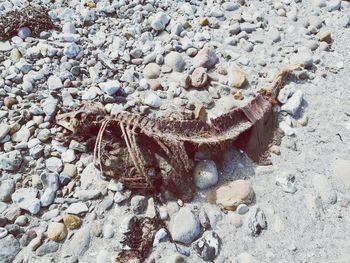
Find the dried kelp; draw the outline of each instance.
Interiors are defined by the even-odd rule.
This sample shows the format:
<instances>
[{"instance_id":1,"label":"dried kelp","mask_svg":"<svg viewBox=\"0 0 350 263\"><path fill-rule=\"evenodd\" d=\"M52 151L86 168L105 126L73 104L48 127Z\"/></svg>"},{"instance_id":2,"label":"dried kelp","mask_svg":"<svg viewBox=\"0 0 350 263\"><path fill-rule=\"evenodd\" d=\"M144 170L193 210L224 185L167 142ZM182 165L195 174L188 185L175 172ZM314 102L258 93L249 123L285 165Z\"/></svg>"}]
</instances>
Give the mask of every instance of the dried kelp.
<instances>
[{"instance_id":1,"label":"dried kelp","mask_svg":"<svg viewBox=\"0 0 350 263\"><path fill-rule=\"evenodd\" d=\"M10 11L6 13L0 17L0 41L5 41L18 34L18 30L22 27L28 27L31 31L32 36L37 36L42 32L53 28L54 26L48 14L48 10L43 7L35 5L31 5L26 7L19 11Z\"/></svg>"}]
</instances>

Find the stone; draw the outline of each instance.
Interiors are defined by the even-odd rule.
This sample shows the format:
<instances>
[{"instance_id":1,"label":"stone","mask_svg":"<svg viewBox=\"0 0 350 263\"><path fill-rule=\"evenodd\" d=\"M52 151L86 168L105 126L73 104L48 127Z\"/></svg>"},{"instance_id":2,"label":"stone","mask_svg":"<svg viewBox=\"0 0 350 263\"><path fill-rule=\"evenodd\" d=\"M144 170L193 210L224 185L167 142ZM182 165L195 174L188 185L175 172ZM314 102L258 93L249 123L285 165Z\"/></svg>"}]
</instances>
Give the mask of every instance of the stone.
<instances>
[{"instance_id":1,"label":"stone","mask_svg":"<svg viewBox=\"0 0 350 263\"><path fill-rule=\"evenodd\" d=\"M111 239L114 235L114 229L113 225L112 225L108 223L106 225L105 223L102 230L103 236L104 238Z\"/></svg>"},{"instance_id":2,"label":"stone","mask_svg":"<svg viewBox=\"0 0 350 263\"><path fill-rule=\"evenodd\" d=\"M77 44L73 43L68 43L64 48L63 54L68 58L73 58L77 56L80 52L80 48Z\"/></svg>"},{"instance_id":3,"label":"stone","mask_svg":"<svg viewBox=\"0 0 350 263\"><path fill-rule=\"evenodd\" d=\"M106 82L100 83L98 85L103 92L110 96L114 95L120 88L121 86L118 80L111 80Z\"/></svg>"},{"instance_id":4,"label":"stone","mask_svg":"<svg viewBox=\"0 0 350 263\"><path fill-rule=\"evenodd\" d=\"M340 9L341 5L341 1L339 0L329 0L327 3L327 10L330 11L336 11Z\"/></svg>"},{"instance_id":5,"label":"stone","mask_svg":"<svg viewBox=\"0 0 350 263\"><path fill-rule=\"evenodd\" d=\"M182 72L185 68L185 62L181 54L177 52L171 51L170 53L165 56L164 63L174 71L177 72Z\"/></svg>"},{"instance_id":6,"label":"stone","mask_svg":"<svg viewBox=\"0 0 350 263\"><path fill-rule=\"evenodd\" d=\"M101 250L98 254L96 258L96 263L112 263L110 254L109 252L105 250Z\"/></svg>"},{"instance_id":7,"label":"stone","mask_svg":"<svg viewBox=\"0 0 350 263\"><path fill-rule=\"evenodd\" d=\"M327 4L326 5L326 0L312 0L312 4L317 7L321 8L326 6Z\"/></svg>"},{"instance_id":8,"label":"stone","mask_svg":"<svg viewBox=\"0 0 350 263\"><path fill-rule=\"evenodd\" d=\"M55 241L59 241L64 240L68 233L67 229L63 223L54 222L50 222L48 226L47 233L48 238L51 240Z\"/></svg>"},{"instance_id":9,"label":"stone","mask_svg":"<svg viewBox=\"0 0 350 263\"><path fill-rule=\"evenodd\" d=\"M107 186L108 189L114 192L120 192L124 189L123 184L119 182L114 179L112 179Z\"/></svg>"},{"instance_id":10,"label":"stone","mask_svg":"<svg viewBox=\"0 0 350 263\"><path fill-rule=\"evenodd\" d=\"M190 79L191 77L191 83L193 87L198 88L202 88L206 86L209 80L209 78L205 68L201 67L197 67L192 73Z\"/></svg>"},{"instance_id":11,"label":"stone","mask_svg":"<svg viewBox=\"0 0 350 263\"><path fill-rule=\"evenodd\" d=\"M284 192L294 194L297 190L297 189L294 184L295 178L296 177L287 172L280 172L276 177L276 185L280 186Z\"/></svg>"},{"instance_id":12,"label":"stone","mask_svg":"<svg viewBox=\"0 0 350 263\"><path fill-rule=\"evenodd\" d=\"M232 223L236 228L237 228L241 227L243 223L240 215L237 214L233 212L229 212L227 216L228 222Z\"/></svg>"},{"instance_id":13,"label":"stone","mask_svg":"<svg viewBox=\"0 0 350 263\"><path fill-rule=\"evenodd\" d=\"M304 67L308 67L312 66L313 62L313 57L311 52L307 52L305 51L298 53L292 56L289 63L297 65L300 64L306 66Z\"/></svg>"},{"instance_id":14,"label":"stone","mask_svg":"<svg viewBox=\"0 0 350 263\"><path fill-rule=\"evenodd\" d=\"M331 163L331 169L333 173L333 177L341 181L343 184L346 190L350 190L350 160L338 159L340 160L336 160Z\"/></svg>"},{"instance_id":15,"label":"stone","mask_svg":"<svg viewBox=\"0 0 350 263\"><path fill-rule=\"evenodd\" d=\"M147 206L147 200L144 196L138 195L134 196L133 196L130 201L130 205L132 210L135 214L140 214L144 212L146 210Z\"/></svg>"},{"instance_id":16,"label":"stone","mask_svg":"<svg viewBox=\"0 0 350 263\"><path fill-rule=\"evenodd\" d=\"M249 211L249 207L245 204L241 204L237 206L236 212L241 215L242 215L248 212Z\"/></svg>"},{"instance_id":17,"label":"stone","mask_svg":"<svg viewBox=\"0 0 350 263\"><path fill-rule=\"evenodd\" d=\"M50 188L55 191L57 191L59 187L59 183L58 174L54 172L50 172L44 171L40 174L41 185L42 184L44 188Z\"/></svg>"},{"instance_id":18,"label":"stone","mask_svg":"<svg viewBox=\"0 0 350 263\"><path fill-rule=\"evenodd\" d=\"M8 171L13 171L18 170L22 163L22 157L21 153L17 150L14 150L0 155L0 169Z\"/></svg>"},{"instance_id":19,"label":"stone","mask_svg":"<svg viewBox=\"0 0 350 263\"><path fill-rule=\"evenodd\" d=\"M68 150L63 153L62 153L61 157L62 161L66 163L70 163L74 161L76 158L76 156L74 151L75 150L69 149ZM63 172L66 168L66 166L65 164Z\"/></svg>"},{"instance_id":20,"label":"stone","mask_svg":"<svg viewBox=\"0 0 350 263\"><path fill-rule=\"evenodd\" d=\"M37 214L40 210L40 200L36 198L38 192L36 189L32 188L21 188L17 190L12 194L12 201L20 207L20 208L29 212L32 214Z\"/></svg>"},{"instance_id":21,"label":"stone","mask_svg":"<svg viewBox=\"0 0 350 263\"><path fill-rule=\"evenodd\" d=\"M29 129L24 125L19 130L12 135L11 139L15 142L27 142L29 139L31 135L31 133Z\"/></svg>"},{"instance_id":22,"label":"stone","mask_svg":"<svg viewBox=\"0 0 350 263\"><path fill-rule=\"evenodd\" d=\"M249 254L245 252L240 254L234 259L233 263L254 263L258 262L254 259L254 257Z\"/></svg>"},{"instance_id":23,"label":"stone","mask_svg":"<svg viewBox=\"0 0 350 263\"><path fill-rule=\"evenodd\" d=\"M81 219L78 216L69 214L65 214L64 216L63 214L63 222L66 227L66 228L71 229L75 229L80 227L82 223Z\"/></svg>"},{"instance_id":24,"label":"stone","mask_svg":"<svg viewBox=\"0 0 350 263\"><path fill-rule=\"evenodd\" d=\"M75 255L79 257L83 256L86 251L88 250L90 243L91 238L90 234L90 230L88 226L87 226L79 229L72 238L70 242L67 244L70 251L72 251L73 255Z\"/></svg>"},{"instance_id":25,"label":"stone","mask_svg":"<svg viewBox=\"0 0 350 263\"><path fill-rule=\"evenodd\" d=\"M24 215L19 216L15 221L15 225L16 224L20 226L24 226L28 224L28 217Z\"/></svg>"},{"instance_id":26,"label":"stone","mask_svg":"<svg viewBox=\"0 0 350 263\"><path fill-rule=\"evenodd\" d=\"M170 232L173 240L184 244L189 244L191 243L199 236L200 232L200 223L198 218L191 209L187 207L184 207L179 210L177 214L176 214L171 226Z\"/></svg>"},{"instance_id":27,"label":"stone","mask_svg":"<svg viewBox=\"0 0 350 263\"><path fill-rule=\"evenodd\" d=\"M317 33L317 36L320 41L325 41L323 42L331 43L332 39L331 37L331 33L328 31L319 31L321 32Z\"/></svg>"},{"instance_id":28,"label":"stone","mask_svg":"<svg viewBox=\"0 0 350 263\"><path fill-rule=\"evenodd\" d=\"M37 137L41 142L45 142L49 139L51 134L49 129L40 129L38 135L37 133Z\"/></svg>"},{"instance_id":29,"label":"stone","mask_svg":"<svg viewBox=\"0 0 350 263\"><path fill-rule=\"evenodd\" d=\"M275 28L273 28L269 30L268 35L271 40L276 43L277 41L278 43L281 39L281 37L279 31Z\"/></svg>"},{"instance_id":30,"label":"stone","mask_svg":"<svg viewBox=\"0 0 350 263\"><path fill-rule=\"evenodd\" d=\"M50 188L46 188L43 194L40 199L41 206L45 207L49 206L54 202L55 196L55 192L54 190Z\"/></svg>"},{"instance_id":31,"label":"stone","mask_svg":"<svg viewBox=\"0 0 350 263\"><path fill-rule=\"evenodd\" d=\"M63 168L63 164L61 159L56 157L51 157L47 159L46 158L45 165L46 163L46 168L50 171L59 173L61 172Z\"/></svg>"},{"instance_id":32,"label":"stone","mask_svg":"<svg viewBox=\"0 0 350 263\"><path fill-rule=\"evenodd\" d=\"M243 88L247 82L247 80L245 74L239 69L238 69L235 68L228 71L228 80L231 87L238 88Z\"/></svg>"},{"instance_id":33,"label":"stone","mask_svg":"<svg viewBox=\"0 0 350 263\"><path fill-rule=\"evenodd\" d=\"M160 66L156 63L148 63L143 70L144 77L147 79L156 79L160 76L161 70Z\"/></svg>"},{"instance_id":34,"label":"stone","mask_svg":"<svg viewBox=\"0 0 350 263\"><path fill-rule=\"evenodd\" d=\"M214 261L214 259L218 256L219 252L220 244L220 239L216 232L212 231L209 231L204 233L203 237L198 240L194 245L194 249L201 258L206 261Z\"/></svg>"},{"instance_id":35,"label":"stone","mask_svg":"<svg viewBox=\"0 0 350 263\"><path fill-rule=\"evenodd\" d=\"M170 20L169 16L163 12L158 12L150 19L152 19L151 24L150 22L152 28L157 31L159 31L165 29L166 26Z\"/></svg>"},{"instance_id":36,"label":"stone","mask_svg":"<svg viewBox=\"0 0 350 263\"><path fill-rule=\"evenodd\" d=\"M78 198L79 200L84 201L85 201L98 198L100 195L101 194L99 190L95 190L91 189L93 190L79 190L75 192L74 196Z\"/></svg>"},{"instance_id":37,"label":"stone","mask_svg":"<svg viewBox=\"0 0 350 263\"><path fill-rule=\"evenodd\" d=\"M195 68L202 67L209 69L213 67L219 60L215 52L215 51L212 50L208 48L202 48L193 59L193 65Z\"/></svg>"},{"instance_id":38,"label":"stone","mask_svg":"<svg viewBox=\"0 0 350 263\"><path fill-rule=\"evenodd\" d=\"M129 191L127 191L123 193L119 192L116 192L113 199L115 203L119 204L123 202L129 198L131 194L131 192Z\"/></svg>"},{"instance_id":39,"label":"stone","mask_svg":"<svg viewBox=\"0 0 350 263\"><path fill-rule=\"evenodd\" d=\"M216 200L216 204L223 206L226 210L236 210L237 206L241 204L250 204L253 200L255 194L251 185L249 181L243 180L236 180L218 188L215 193Z\"/></svg>"},{"instance_id":40,"label":"stone","mask_svg":"<svg viewBox=\"0 0 350 263\"><path fill-rule=\"evenodd\" d=\"M18 217L21 215L21 211L20 207L16 206L11 206L2 212L2 214L6 220L10 222L14 222L17 218Z\"/></svg>"},{"instance_id":41,"label":"stone","mask_svg":"<svg viewBox=\"0 0 350 263\"><path fill-rule=\"evenodd\" d=\"M251 33L256 30L256 26L254 24L247 22L242 23L240 25L241 31L245 31L247 33Z\"/></svg>"},{"instance_id":42,"label":"stone","mask_svg":"<svg viewBox=\"0 0 350 263\"><path fill-rule=\"evenodd\" d=\"M96 237L97 237L101 236L102 232L102 228L101 223L95 220L95 221L92 222L91 227L91 234Z\"/></svg>"},{"instance_id":43,"label":"stone","mask_svg":"<svg viewBox=\"0 0 350 263\"><path fill-rule=\"evenodd\" d=\"M16 98L12 97L5 97L3 101L5 106L9 109L11 109L14 104L15 106L18 102Z\"/></svg>"},{"instance_id":44,"label":"stone","mask_svg":"<svg viewBox=\"0 0 350 263\"><path fill-rule=\"evenodd\" d=\"M77 215L88 212L88 208L85 203L81 202L77 202L70 205L65 211L66 213L71 214Z\"/></svg>"},{"instance_id":45,"label":"stone","mask_svg":"<svg viewBox=\"0 0 350 263\"><path fill-rule=\"evenodd\" d=\"M36 251L36 255L41 257L42 256L56 252L59 248L59 244L55 242L50 242L50 241L40 246Z\"/></svg>"},{"instance_id":46,"label":"stone","mask_svg":"<svg viewBox=\"0 0 350 263\"><path fill-rule=\"evenodd\" d=\"M12 235L7 235L7 236L1 239L0 240L0 262L5 263L12 263L19 252L20 250L20 245L18 240Z\"/></svg>"},{"instance_id":47,"label":"stone","mask_svg":"<svg viewBox=\"0 0 350 263\"><path fill-rule=\"evenodd\" d=\"M222 4L223 9L227 11L234 11L239 9L239 7L240 7L238 3L232 2L226 2Z\"/></svg>"},{"instance_id":48,"label":"stone","mask_svg":"<svg viewBox=\"0 0 350 263\"><path fill-rule=\"evenodd\" d=\"M202 17L200 18L199 19L199 24L202 26L208 26L209 25L209 21L208 18Z\"/></svg>"},{"instance_id":49,"label":"stone","mask_svg":"<svg viewBox=\"0 0 350 263\"><path fill-rule=\"evenodd\" d=\"M153 108L159 108L161 105L161 100L159 96L154 93L149 93L146 97L144 101L145 104Z\"/></svg>"},{"instance_id":50,"label":"stone","mask_svg":"<svg viewBox=\"0 0 350 263\"><path fill-rule=\"evenodd\" d=\"M11 129L9 125L5 123L0 123L0 141L5 138L10 131L10 129Z\"/></svg>"},{"instance_id":51,"label":"stone","mask_svg":"<svg viewBox=\"0 0 350 263\"><path fill-rule=\"evenodd\" d=\"M217 184L218 180L218 173L216 165L214 161L210 160L203 160L198 163L195 167L194 172L194 177L193 175L195 185L200 189L206 189Z\"/></svg>"},{"instance_id":52,"label":"stone","mask_svg":"<svg viewBox=\"0 0 350 263\"><path fill-rule=\"evenodd\" d=\"M58 90L63 88L63 85L61 79L57 76L53 75L48 78L48 88L51 90Z\"/></svg>"},{"instance_id":53,"label":"stone","mask_svg":"<svg viewBox=\"0 0 350 263\"><path fill-rule=\"evenodd\" d=\"M165 228L160 228L162 229L159 229L156 233L154 237L153 246L156 246L161 242L166 240L168 235L167 236L167 232Z\"/></svg>"},{"instance_id":54,"label":"stone","mask_svg":"<svg viewBox=\"0 0 350 263\"><path fill-rule=\"evenodd\" d=\"M13 193L15 189L15 184L14 180L10 179L5 180L1 181L0 182L0 201L3 202L7 202L11 200L11 196Z\"/></svg>"},{"instance_id":55,"label":"stone","mask_svg":"<svg viewBox=\"0 0 350 263\"><path fill-rule=\"evenodd\" d=\"M281 111L284 111L291 115L295 115L298 111L300 107L303 100L303 93L301 90L297 90L287 101L281 108Z\"/></svg>"},{"instance_id":56,"label":"stone","mask_svg":"<svg viewBox=\"0 0 350 263\"><path fill-rule=\"evenodd\" d=\"M251 235L254 236L258 236L263 231L261 230L267 229L267 224L266 217L263 211L259 208L254 208L252 212L249 214L248 227L249 230Z\"/></svg>"},{"instance_id":57,"label":"stone","mask_svg":"<svg viewBox=\"0 0 350 263\"><path fill-rule=\"evenodd\" d=\"M1 239L7 236L8 234L8 230L6 228L0 227L0 239Z\"/></svg>"}]
</instances>

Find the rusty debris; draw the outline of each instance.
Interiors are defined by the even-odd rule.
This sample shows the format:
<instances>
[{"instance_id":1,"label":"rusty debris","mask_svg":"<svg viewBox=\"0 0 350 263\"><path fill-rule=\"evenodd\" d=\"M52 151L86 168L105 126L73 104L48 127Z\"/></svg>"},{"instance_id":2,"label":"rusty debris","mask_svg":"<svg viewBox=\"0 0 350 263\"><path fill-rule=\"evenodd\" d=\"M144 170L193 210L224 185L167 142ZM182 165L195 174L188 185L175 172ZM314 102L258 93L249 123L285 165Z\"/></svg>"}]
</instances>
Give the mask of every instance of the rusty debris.
<instances>
[{"instance_id":1,"label":"rusty debris","mask_svg":"<svg viewBox=\"0 0 350 263\"><path fill-rule=\"evenodd\" d=\"M8 12L0 17L0 41L5 41L18 34L18 30L22 27L28 27L31 31L32 36L37 36L42 32L53 28L54 26L48 14L48 10L42 6L34 5L30 5L19 11L12 11Z\"/></svg>"},{"instance_id":2,"label":"rusty debris","mask_svg":"<svg viewBox=\"0 0 350 263\"><path fill-rule=\"evenodd\" d=\"M94 104L87 104L76 112L63 114L58 116L57 123L72 131L74 136L80 136L83 141L90 140L95 141L94 150L94 157L95 163L105 177L117 179L127 187L133 189L154 190L159 191L162 187L185 201L191 200L193 193L191 177L194 166L194 155L196 151L208 152L219 157L226 148L235 145L246 152L253 160L261 164L268 163L265 155L274 139L281 137L277 127L277 117L272 108L285 79L295 68L287 68L278 75L274 85L271 89L262 89L259 94L244 107L234 109L208 122L199 119L173 120L166 118L153 119L143 116L126 112L121 112L114 116L107 116L102 105ZM169 164L172 169L165 169L161 164L160 159Z\"/></svg>"}]
</instances>

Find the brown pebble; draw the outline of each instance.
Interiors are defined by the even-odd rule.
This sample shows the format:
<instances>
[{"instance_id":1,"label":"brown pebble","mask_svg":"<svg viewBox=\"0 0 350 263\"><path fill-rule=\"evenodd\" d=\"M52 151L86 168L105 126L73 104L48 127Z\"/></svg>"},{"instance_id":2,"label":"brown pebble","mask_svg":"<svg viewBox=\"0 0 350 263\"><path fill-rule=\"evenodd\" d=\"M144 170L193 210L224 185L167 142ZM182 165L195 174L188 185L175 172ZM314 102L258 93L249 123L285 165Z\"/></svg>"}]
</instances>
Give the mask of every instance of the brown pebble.
<instances>
[{"instance_id":1,"label":"brown pebble","mask_svg":"<svg viewBox=\"0 0 350 263\"><path fill-rule=\"evenodd\" d=\"M7 108L11 109L13 105L17 104L18 102L16 98L12 97L6 97L4 100L4 104Z\"/></svg>"}]
</instances>

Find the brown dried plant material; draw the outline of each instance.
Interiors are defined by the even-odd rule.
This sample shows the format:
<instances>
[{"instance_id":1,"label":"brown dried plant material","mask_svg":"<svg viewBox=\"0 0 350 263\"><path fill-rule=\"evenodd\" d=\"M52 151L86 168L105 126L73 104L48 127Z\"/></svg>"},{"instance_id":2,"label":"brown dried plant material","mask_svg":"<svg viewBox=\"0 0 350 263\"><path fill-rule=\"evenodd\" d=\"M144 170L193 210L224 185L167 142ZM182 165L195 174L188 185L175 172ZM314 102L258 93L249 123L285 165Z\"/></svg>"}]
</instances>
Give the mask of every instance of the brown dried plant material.
<instances>
[{"instance_id":1,"label":"brown dried plant material","mask_svg":"<svg viewBox=\"0 0 350 263\"><path fill-rule=\"evenodd\" d=\"M5 41L9 39L13 36L17 35L18 30L22 27L26 27L30 28L32 36L37 36L42 32L54 28L54 26L48 14L48 10L43 7L35 5L31 5L26 7L19 11L12 11L8 12L0 17L0 41Z\"/></svg>"}]
</instances>

